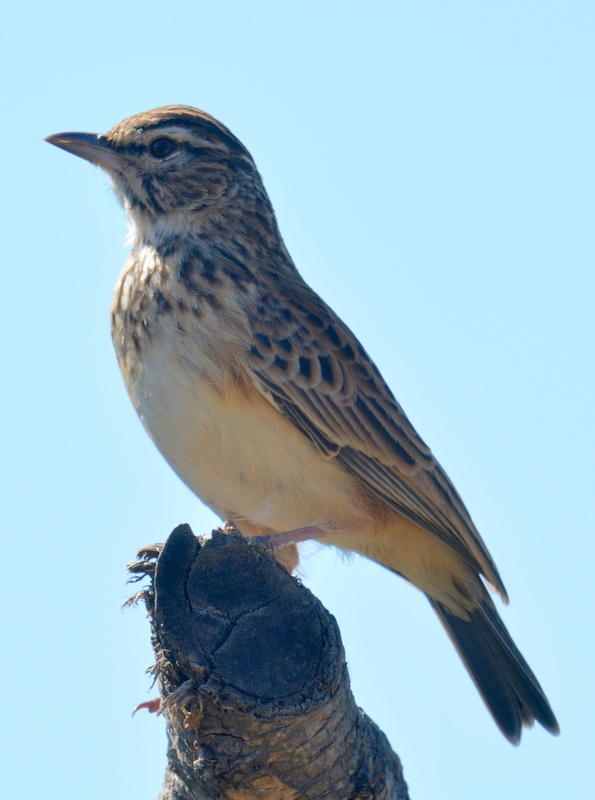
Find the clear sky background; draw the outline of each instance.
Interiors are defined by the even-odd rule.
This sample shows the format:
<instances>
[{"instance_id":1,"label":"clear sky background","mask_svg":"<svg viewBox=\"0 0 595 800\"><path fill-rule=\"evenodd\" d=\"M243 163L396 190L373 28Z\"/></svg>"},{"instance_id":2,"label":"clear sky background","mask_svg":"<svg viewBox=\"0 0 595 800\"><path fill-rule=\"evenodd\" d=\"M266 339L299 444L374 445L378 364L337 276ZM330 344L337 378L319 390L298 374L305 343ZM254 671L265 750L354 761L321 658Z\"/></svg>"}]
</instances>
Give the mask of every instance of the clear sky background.
<instances>
[{"instance_id":1,"label":"clear sky background","mask_svg":"<svg viewBox=\"0 0 595 800\"><path fill-rule=\"evenodd\" d=\"M131 800L157 797L165 764L164 719L145 714L130 719L132 706L154 695L144 671L153 662L144 612L119 610L129 593L124 568L140 545L163 540L177 522L188 521L199 534L217 522L175 476L144 433L125 394L109 337L108 312L112 288L126 257L124 216L99 170L42 142L47 134L71 130L103 132L126 116L167 103L195 104L222 120L250 148L271 195L285 240L302 274L353 328L463 496L503 575L512 600L502 615L552 701L563 731L557 739L535 728L516 750L500 735L437 620L420 594L376 565L310 547L304 562L305 581L340 621L357 701L384 730L402 759L413 800L547 800L588 797L593 789L594 724L593 519L593 347L594 265L593 52L595 7L591 1L506 0L497 3L382 0L362 2L195 0L78 3L25 1L4 10L2 157L2 443L3 573L1 593L3 723L0 729L1 795L12 800Z\"/></svg>"}]
</instances>

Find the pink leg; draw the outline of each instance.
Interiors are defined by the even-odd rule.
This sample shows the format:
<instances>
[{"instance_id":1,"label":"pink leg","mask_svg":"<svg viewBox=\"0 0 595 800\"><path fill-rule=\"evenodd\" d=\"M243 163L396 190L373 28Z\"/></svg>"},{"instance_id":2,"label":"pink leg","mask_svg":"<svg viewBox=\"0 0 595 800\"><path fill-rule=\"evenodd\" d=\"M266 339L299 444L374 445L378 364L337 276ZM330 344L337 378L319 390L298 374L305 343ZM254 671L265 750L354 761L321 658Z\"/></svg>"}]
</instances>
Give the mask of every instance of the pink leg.
<instances>
[{"instance_id":1,"label":"pink leg","mask_svg":"<svg viewBox=\"0 0 595 800\"><path fill-rule=\"evenodd\" d=\"M260 541L267 544L271 549L275 550L288 545L296 544L303 541L322 538L326 535L326 531L314 526L308 526L284 532L259 535L252 537ZM228 532L232 530L237 530L234 523L226 520L222 528L224 532Z\"/></svg>"},{"instance_id":2,"label":"pink leg","mask_svg":"<svg viewBox=\"0 0 595 800\"><path fill-rule=\"evenodd\" d=\"M322 538L326 535L325 531L317 527L312 526L308 526L285 532L269 534L255 537L258 541L262 541L269 545L274 550L289 545L296 544L303 541Z\"/></svg>"}]
</instances>

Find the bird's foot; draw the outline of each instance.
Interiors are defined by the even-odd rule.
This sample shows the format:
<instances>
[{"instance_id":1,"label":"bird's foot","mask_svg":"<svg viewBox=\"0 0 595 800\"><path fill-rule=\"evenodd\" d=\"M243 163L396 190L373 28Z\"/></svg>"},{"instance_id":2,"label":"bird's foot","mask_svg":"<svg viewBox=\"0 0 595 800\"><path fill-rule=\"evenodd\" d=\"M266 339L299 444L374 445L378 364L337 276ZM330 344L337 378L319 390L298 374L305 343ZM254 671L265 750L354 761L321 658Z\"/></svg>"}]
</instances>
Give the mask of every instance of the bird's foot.
<instances>
[{"instance_id":1,"label":"bird's foot","mask_svg":"<svg viewBox=\"0 0 595 800\"><path fill-rule=\"evenodd\" d=\"M135 707L131 715L134 716L139 709L147 708L150 713L158 713L161 708L161 698L159 697L152 700L143 702Z\"/></svg>"}]
</instances>

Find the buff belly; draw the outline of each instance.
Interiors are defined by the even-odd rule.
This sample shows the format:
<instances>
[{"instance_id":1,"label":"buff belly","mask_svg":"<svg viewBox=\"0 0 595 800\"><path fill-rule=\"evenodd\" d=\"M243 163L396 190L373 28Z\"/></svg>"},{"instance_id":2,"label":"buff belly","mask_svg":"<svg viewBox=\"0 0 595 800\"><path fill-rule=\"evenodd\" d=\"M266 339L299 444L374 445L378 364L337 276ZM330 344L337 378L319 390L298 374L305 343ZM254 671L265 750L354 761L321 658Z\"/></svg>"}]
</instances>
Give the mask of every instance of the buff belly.
<instances>
[{"instance_id":1,"label":"buff belly","mask_svg":"<svg viewBox=\"0 0 595 800\"><path fill-rule=\"evenodd\" d=\"M429 595L452 608L460 607L452 578L471 578L453 551L422 528L370 496L361 483L336 460L323 457L311 442L254 387L247 387L229 378L212 380L202 371L185 364L177 352L164 346L165 336L161 345L152 342L137 361L134 378L123 369L130 396L147 431L169 464L196 495L223 519L231 520L246 536L288 531L307 526L316 526L326 533L320 541L348 552L357 552L401 574Z\"/></svg>"},{"instance_id":2,"label":"buff belly","mask_svg":"<svg viewBox=\"0 0 595 800\"><path fill-rule=\"evenodd\" d=\"M231 379L213 382L198 371L190 369L173 354L152 343L143 354L142 365L134 378L127 381L131 398L146 429L163 455L183 481L220 516L263 531L284 531L312 524L328 531L346 533L355 527L360 530L370 524L358 500L358 483L338 462L322 458L313 445L254 388L248 388Z\"/></svg>"}]
</instances>

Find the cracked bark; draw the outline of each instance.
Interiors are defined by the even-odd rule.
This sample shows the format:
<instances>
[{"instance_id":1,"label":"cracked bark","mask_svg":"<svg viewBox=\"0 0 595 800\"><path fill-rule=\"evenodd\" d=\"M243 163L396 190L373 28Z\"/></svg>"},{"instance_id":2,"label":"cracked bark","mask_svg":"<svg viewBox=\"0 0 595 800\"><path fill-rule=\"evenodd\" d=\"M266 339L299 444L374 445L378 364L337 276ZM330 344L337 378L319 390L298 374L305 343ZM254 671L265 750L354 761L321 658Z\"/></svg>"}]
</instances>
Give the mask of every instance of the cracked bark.
<instances>
[{"instance_id":1,"label":"cracked bark","mask_svg":"<svg viewBox=\"0 0 595 800\"><path fill-rule=\"evenodd\" d=\"M188 525L179 525L163 547L146 548L128 569L139 578L152 575L152 585L132 598L145 600L150 614L156 673L168 730L168 767L159 800L298 800L409 800L400 761L377 726L357 707L351 693L343 648L335 620L309 591L283 569L259 542L214 530L211 538L194 536Z\"/></svg>"}]
</instances>

